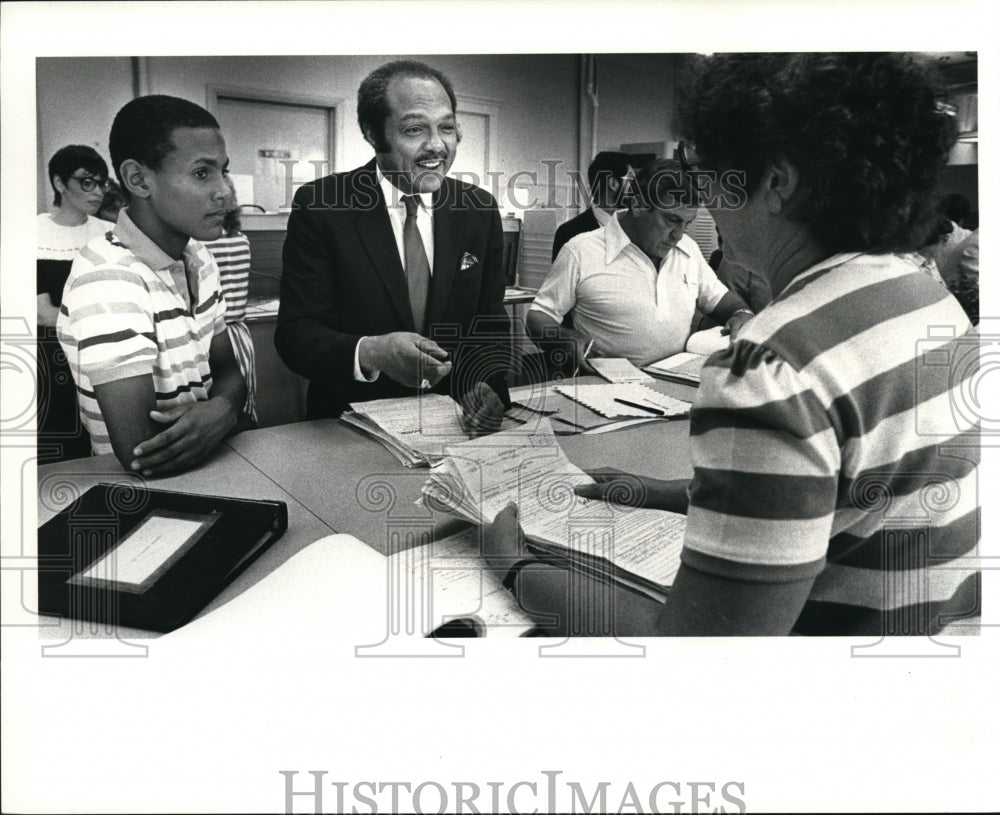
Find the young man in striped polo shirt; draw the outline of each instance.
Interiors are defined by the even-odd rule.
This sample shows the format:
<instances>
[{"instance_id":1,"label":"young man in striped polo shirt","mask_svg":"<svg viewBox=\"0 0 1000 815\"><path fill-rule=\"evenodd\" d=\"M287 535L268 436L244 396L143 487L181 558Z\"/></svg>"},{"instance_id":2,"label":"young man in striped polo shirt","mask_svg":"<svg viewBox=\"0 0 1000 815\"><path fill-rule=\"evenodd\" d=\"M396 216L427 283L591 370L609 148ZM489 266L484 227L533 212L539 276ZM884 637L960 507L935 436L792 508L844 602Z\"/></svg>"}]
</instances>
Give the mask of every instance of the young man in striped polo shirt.
<instances>
[{"instance_id":1,"label":"young man in striped polo shirt","mask_svg":"<svg viewBox=\"0 0 1000 815\"><path fill-rule=\"evenodd\" d=\"M82 420L91 436L94 454L113 452L125 468L151 477L184 470L204 460L237 425L246 397L246 386L235 359L224 321L224 306L216 264L199 241L220 238L231 193L225 144L214 117L196 104L175 97L150 95L133 100L119 111L112 126L109 145L114 169L130 199L113 232L90 241L75 261L65 289L57 330L78 389Z\"/></svg>"}]
</instances>

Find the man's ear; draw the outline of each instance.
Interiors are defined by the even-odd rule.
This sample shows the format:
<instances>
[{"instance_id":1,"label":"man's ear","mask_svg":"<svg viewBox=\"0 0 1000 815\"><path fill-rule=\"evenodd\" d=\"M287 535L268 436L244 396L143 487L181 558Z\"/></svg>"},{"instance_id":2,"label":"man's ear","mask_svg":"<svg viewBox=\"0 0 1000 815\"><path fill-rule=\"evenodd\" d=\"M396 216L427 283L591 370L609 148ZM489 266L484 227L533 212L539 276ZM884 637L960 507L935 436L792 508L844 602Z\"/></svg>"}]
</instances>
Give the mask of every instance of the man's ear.
<instances>
[{"instance_id":1,"label":"man's ear","mask_svg":"<svg viewBox=\"0 0 1000 815\"><path fill-rule=\"evenodd\" d=\"M796 167L784 156L779 156L768 165L765 175L765 199L768 210L771 214L778 214L789 206L799 190L800 176Z\"/></svg>"},{"instance_id":2,"label":"man's ear","mask_svg":"<svg viewBox=\"0 0 1000 815\"><path fill-rule=\"evenodd\" d=\"M147 170L137 161L133 159L126 159L121 165L120 172L123 185L130 195L136 198L147 198L151 195L147 175Z\"/></svg>"},{"instance_id":3,"label":"man's ear","mask_svg":"<svg viewBox=\"0 0 1000 815\"><path fill-rule=\"evenodd\" d=\"M373 130L369 127L365 127L363 130L363 138L376 152L380 152L378 148L377 141L374 136Z\"/></svg>"}]
</instances>

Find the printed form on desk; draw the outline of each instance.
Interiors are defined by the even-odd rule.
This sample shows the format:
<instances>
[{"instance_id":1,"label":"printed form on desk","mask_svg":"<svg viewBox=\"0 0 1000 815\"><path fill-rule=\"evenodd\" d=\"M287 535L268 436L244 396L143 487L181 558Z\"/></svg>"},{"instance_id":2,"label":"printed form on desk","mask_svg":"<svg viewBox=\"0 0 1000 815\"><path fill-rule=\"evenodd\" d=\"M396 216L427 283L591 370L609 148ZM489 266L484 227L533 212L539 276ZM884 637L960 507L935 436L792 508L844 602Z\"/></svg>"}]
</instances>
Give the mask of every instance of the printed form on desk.
<instances>
[{"instance_id":1,"label":"printed form on desk","mask_svg":"<svg viewBox=\"0 0 1000 815\"><path fill-rule=\"evenodd\" d=\"M478 635L490 637L520 637L535 629L535 622L520 607L516 599L501 583L502 575L491 569L481 554L480 528L472 527L447 538L392 554L388 560L399 585L416 585L420 590L429 615L429 629L426 634L455 619L471 621Z\"/></svg>"},{"instance_id":2,"label":"printed form on desk","mask_svg":"<svg viewBox=\"0 0 1000 815\"><path fill-rule=\"evenodd\" d=\"M450 397L442 394L425 393L414 396L378 400L350 404L351 411L342 415L342 420L364 431L380 442L405 465L411 467L422 466L441 459L445 446L467 441L471 435L462 422L462 407ZM506 418L502 429L516 426L516 422Z\"/></svg>"},{"instance_id":3,"label":"printed form on desk","mask_svg":"<svg viewBox=\"0 0 1000 815\"><path fill-rule=\"evenodd\" d=\"M633 383L583 384L558 385L554 387L557 392L583 405L601 416L609 418L650 418L651 414L658 413L660 418L678 417L687 415L690 410L690 404L652 389L641 383Z\"/></svg>"},{"instance_id":4,"label":"printed form on desk","mask_svg":"<svg viewBox=\"0 0 1000 815\"><path fill-rule=\"evenodd\" d=\"M447 448L443 463L433 470L422 491L425 499L475 523L492 522L497 513L511 502L517 502L519 519L526 537L538 551L588 572L610 576L662 601L679 567L686 517L675 513L617 505L578 497L572 487L595 482L567 459L546 419L542 419L533 433L506 431Z\"/></svg>"},{"instance_id":5,"label":"printed form on desk","mask_svg":"<svg viewBox=\"0 0 1000 815\"><path fill-rule=\"evenodd\" d=\"M598 375L611 383L621 384L650 382L654 379L632 364L628 359L620 358L590 358L588 363Z\"/></svg>"}]
</instances>

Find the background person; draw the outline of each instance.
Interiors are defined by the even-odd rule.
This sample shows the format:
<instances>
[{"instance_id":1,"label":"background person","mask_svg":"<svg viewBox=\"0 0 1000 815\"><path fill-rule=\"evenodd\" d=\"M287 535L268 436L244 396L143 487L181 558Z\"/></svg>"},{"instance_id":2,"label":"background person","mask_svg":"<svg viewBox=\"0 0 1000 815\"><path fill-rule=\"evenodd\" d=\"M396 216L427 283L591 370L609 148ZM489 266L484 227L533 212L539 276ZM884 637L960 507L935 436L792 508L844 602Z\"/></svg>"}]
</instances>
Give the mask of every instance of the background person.
<instances>
[{"instance_id":1,"label":"background person","mask_svg":"<svg viewBox=\"0 0 1000 815\"><path fill-rule=\"evenodd\" d=\"M697 244L685 231L697 215L697 201L691 180L676 160L657 160L646 165L635 174L634 193L626 209L615 214L603 229L576 236L562 249L530 307L525 327L531 337L543 343L556 337L585 347L593 339L592 357L625 357L640 367L683 350L690 334L696 307L735 333L752 315L744 302L725 287L706 263ZM573 329L563 326L564 317L572 311Z\"/></svg>"},{"instance_id":2,"label":"background person","mask_svg":"<svg viewBox=\"0 0 1000 815\"><path fill-rule=\"evenodd\" d=\"M113 224L95 217L109 183L107 163L92 147L81 145L69 145L58 150L49 161L48 174L54 195L52 212L39 214L36 222L38 247L36 268L38 417L37 438L40 460L48 462L90 456L90 439L80 420L75 385L55 332L64 286L77 253L93 238L104 234L113 228Z\"/></svg>"},{"instance_id":3,"label":"background person","mask_svg":"<svg viewBox=\"0 0 1000 815\"><path fill-rule=\"evenodd\" d=\"M241 231L240 212L233 189L232 200L234 206L227 212L223 225L223 236L216 240L203 243L218 265L222 293L225 300L225 322L235 357L247 386L247 397L243 412L252 424L256 425L258 420L255 403L256 388L255 349L249 328L245 322L251 264L251 254L249 238Z\"/></svg>"},{"instance_id":4,"label":"background person","mask_svg":"<svg viewBox=\"0 0 1000 815\"><path fill-rule=\"evenodd\" d=\"M588 167L588 193L591 203L586 210L558 227L555 233L552 252L552 261L554 262L561 248L570 240L577 235L604 227L616 210L624 206L624 199L633 172L628 154L614 151L603 151L598 153Z\"/></svg>"}]
</instances>

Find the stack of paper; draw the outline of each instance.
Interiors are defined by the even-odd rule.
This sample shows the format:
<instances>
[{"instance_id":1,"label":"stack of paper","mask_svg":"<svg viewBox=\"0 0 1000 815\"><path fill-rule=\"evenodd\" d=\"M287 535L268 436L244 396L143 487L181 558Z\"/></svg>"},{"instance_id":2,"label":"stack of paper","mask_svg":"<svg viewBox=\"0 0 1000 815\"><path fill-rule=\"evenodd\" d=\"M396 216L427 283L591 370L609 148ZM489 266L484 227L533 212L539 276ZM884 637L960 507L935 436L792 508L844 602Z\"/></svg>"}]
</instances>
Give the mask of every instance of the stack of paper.
<instances>
[{"instance_id":1,"label":"stack of paper","mask_svg":"<svg viewBox=\"0 0 1000 815\"><path fill-rule=\"evenodd\" d=\"M509 390L512 402L511 412L514 417L530 425L532 419L537 420L537 416L546 416L554 423L553 428L556 435L571 435L588 432L599 433L617 429L636 423L637 420L608 419L591 410L577 401L563 394L558 390L563 386L547 384L532 386L524 386ZM642 421L649 421L658 418L647 413Z\"/></svg>"},{"instance_id":2,"label":"stack of paper","mask_svg":"<svg viewBox=\"0 0 1000 815\"><path fill-rule=\"evenodd\" d=\"M724 334L721 326L692 333L685 344L685 351L706 356L729 347L732 339L729 334Z\"/></svg>"},{"instance_id":3,"label":"stack of paper","mask_svg":"<svg viewBox=\"0 0 1000 815\"><path fill-rule=\"evenodd\" d=\"M548 422L543 422L530 434L509 431L448 447L442 464L433 470L422 491L425 499L475 523L491 522L497 513L512 501L518 504L520 522L533 551L570 567L627 585L661 602L677 571L686 520L683 515L657 510L641 509L581 498L574 493L572 487L594 481L565 457Z\"/></svg>"},{"instance_id":4,"label":"stack of paper","mask_svg":"<svg viewBox=\"0 0 1000 815\"><path fill-rule=\"evenodd\" d=\"M351 412L343 413L342 420L364 431L380 442L407 467L427 466L440 460L444 453L445 446L467 441L472 434L462 424L462 408L449 396L437 394L421 394L417 396L350 404ZM502 427L518 426L516 422L506 419Z\"/></svg>"},{"instance_id":5,"label":"stack of paper","mask_svg":"<svg viewBox=\"0 0 1000 815\"><path fill-rule=\"evenodd\" d=\"M650 382L652 378L633 365L628 359L620 358L590 358L588 363L596 373L608 382L620 384Z\"/></svg>"},{"instance_id":6,"label":"stack of paper","mask_svg":"<svg viewBox=\"0 0 1000 815\"><path fill-rule=\"evenodd\" d=\"M700 372L705 361L709 355L729 347L731 338L728 334L723 334L721 326L692 334L687 341L684 351L654 362L643 368L644 371L662 379L696 385L700 384Z\"/></svg>"},{"instance_id":7,"label":"stack of paper","mask_svg":"<svg viewBox=\"0 0 1000 815\"><path fill-rule=\"evenodd\" d=\"M612 384L579 384L554 386L556 391L580 403L602 416L610 418L670 418L687 415L690 409L689 404L654 390L640 383Z\"/></svg>"},{"instance_id":8,"label":"stack of paper","mask_svg":"<svg viewBox=\"0 0 1000 815\"><path fill-rule=\"evenodd\" d=\"M707 356L689 352L681 352L647 366L643 369L649 373L667 380L696 385L700 383L700 373Z\"/></svg>"}]
</instances>

